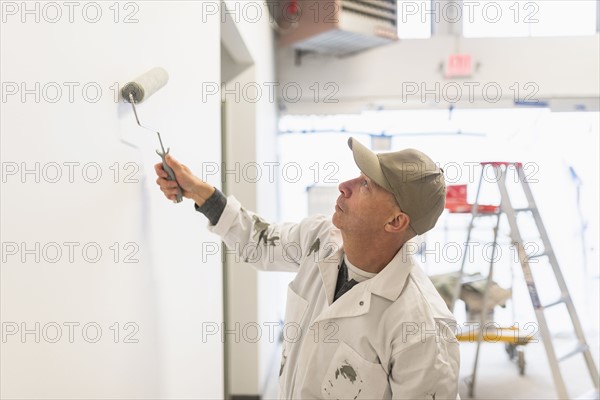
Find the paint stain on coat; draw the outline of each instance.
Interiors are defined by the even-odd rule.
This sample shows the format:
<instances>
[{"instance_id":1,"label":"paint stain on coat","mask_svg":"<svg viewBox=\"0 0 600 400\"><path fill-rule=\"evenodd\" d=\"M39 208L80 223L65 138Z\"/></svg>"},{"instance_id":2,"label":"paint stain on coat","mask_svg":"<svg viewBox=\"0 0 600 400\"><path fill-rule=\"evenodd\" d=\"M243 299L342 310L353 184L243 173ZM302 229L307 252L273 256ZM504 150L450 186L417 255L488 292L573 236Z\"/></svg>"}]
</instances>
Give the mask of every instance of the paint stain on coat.
<instances>
[{"instance_id":1,"label":"paint stain on coat","mask_svg":"<svg viewBox=\"0 0 600 400\"><path fill-rule=\"evenodd\" d=\"M309 250L308 256L310 256L313 252L316 254L318 254L320 247L320 240L318 237L315 242L312 245Z\"/></svg>"},{"instance_id":2,"label":"paint stain on coat","mask_svg":"<svg viewBox=\"0 0 600 400\"><path fill-rule=\"evenodd\" d=\"M254 214L253 219L254 222L253 227L254 232L253 236L256 238L258 235L257 246L262 242L265 246L268 245L274 246L278 245L277 241L281 238L277 235L274 235L272 231L269 237L269 232L270 224Z\"/></svg>"},{"instance_id":3,"label":"paint stain on coat","mask_svg":"<svg viewBox=\"0 0 600 400\"><path fill-rule=\"evenodd\" d=\"M346 363L342 364L335 372L335 377L337 380L338 376L340 376L344 378L349 380L353 384L356 380L357 374L353 367L346 362Z\"/></svg>"},{"instance_id":4,"label":"paint stain on coat","mask_svg":"<svg viewBox=\"0 0 600 400\"><path fill-rule=\"evenodd\" d=\"M329 385L325 385L322 392L330 398L337 398L358 399L362 392L364 383L357 371L346 358L333 372L333 379L328 380Z\"/></svg>"},{"instance_id":5,"label":"paint stain on coat","mask_svg":"<svg viewBox=\"0 0 600 400\"><path fill-rule=\"evenodd\" d=\"M280 367L279 376L281 377L286 362L287 356L283 355L282 354L282 359Z\"/></svg>"}]
</instances>

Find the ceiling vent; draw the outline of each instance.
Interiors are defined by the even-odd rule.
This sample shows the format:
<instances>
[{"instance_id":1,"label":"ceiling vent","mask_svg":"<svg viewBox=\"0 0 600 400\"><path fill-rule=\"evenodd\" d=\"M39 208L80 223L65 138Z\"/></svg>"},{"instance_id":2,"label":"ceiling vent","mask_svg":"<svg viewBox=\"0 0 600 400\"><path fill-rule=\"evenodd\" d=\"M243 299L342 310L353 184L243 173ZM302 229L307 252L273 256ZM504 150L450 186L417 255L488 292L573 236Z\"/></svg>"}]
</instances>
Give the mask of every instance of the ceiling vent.
<instances>
[{"instance_id":1,"label":"ceiling vent","mask_svg":"<svg viewBox=\"0 0 600 400\"><path fill-rule=\"evenodd\" d=\"M296 49L338 56L343 56L363 51L375 47L391 43L398 40L397 31L397 0L288 0L278 16L279 25L286 29L282 29L279 42L281 46L292 46Z\"/></svg>"}]
</instances>

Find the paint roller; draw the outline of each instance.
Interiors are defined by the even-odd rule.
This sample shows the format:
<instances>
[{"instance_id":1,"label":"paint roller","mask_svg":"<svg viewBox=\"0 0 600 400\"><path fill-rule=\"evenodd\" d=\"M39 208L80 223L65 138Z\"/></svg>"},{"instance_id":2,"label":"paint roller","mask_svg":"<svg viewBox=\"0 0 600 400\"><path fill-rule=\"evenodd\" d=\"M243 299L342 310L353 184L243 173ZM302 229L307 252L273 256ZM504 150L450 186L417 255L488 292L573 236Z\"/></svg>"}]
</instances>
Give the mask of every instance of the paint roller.
<instances>
[{"instance_id":1,"label":"paint roller","mask_svg":"<svg viewBox=\"0 0 600 400\"><path fill-rule=\"evenodd\" d=\"M157 67L145 73L134 80L126 84L121 90L121 94L125 101L131 103L136 120L138 125L143 128L155 132L158 136L161 150L156 150L157 154L161 157L162 161L163 169L167 172L169 181L176 181L175 175L173 171L168 165L165 158L169 152L170 148L165 151L160 134L157 130L148 127L141 124L138 115L137 110L135 105L144 101L168 83L168 75L167 70ZM178 203L183 200L182 190L178 183L178 191L175 202Z\"/></svg>"}]
</instances>

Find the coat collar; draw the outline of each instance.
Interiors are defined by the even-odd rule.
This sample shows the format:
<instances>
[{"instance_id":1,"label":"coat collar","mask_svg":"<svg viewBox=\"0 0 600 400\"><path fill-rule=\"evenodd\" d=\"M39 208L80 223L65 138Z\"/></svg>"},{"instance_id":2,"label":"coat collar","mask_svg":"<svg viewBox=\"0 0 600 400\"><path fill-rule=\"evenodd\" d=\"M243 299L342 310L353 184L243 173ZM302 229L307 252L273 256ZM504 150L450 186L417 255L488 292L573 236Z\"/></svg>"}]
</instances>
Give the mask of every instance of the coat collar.
<instances>
[{"instance_id":1,"label":"coat collar","mask_svg":"<svg viewBox=\"0 0 600 400\"><path fill-rule=\"evenodd\" d=\"M407 279L413 268L414 264L412 257L407 251L407 246L403 246L396 254L389 264L374 277L368 280L370 292L377 295L385 298L391 301L395 301L399 296L406 283Z\"/></svg>"},{"instance_id":2,"label":"coat collar","mask_svg":"<svg viewBox=\"0 0 600 400\"><path fill-rule=\"evenodd\" d=\"M343 257L343 249L340 249L328 257L320 261L318 265L326 296L328 305L314 322L327 319L356 316L364 314L369 311L371 300L371 293L395 302L399 296L413 267L413 261L411 257L406 251L404 245L387 266L374 277L356 285L334 303L333 298L337 279L338 269Z\"/></svg>"}]
</instances>

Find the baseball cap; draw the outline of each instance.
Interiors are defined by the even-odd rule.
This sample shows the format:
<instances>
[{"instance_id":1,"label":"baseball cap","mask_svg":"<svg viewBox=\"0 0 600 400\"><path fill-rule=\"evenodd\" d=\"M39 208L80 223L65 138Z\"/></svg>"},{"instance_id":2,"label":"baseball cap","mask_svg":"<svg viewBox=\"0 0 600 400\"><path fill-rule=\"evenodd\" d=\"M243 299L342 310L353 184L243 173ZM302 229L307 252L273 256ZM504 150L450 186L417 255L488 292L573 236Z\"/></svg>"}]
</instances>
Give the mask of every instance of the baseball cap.
<instances>
[{"instance_id":1,"label":"baseball cap","mask_svg":"<svg viewBox=\"0 0 600 400\"><path fill-rule=\"evenodd\" d=\"M409 216L412 229L419 235L423 234L434 227L445 206L446 188L443 172L428 156L416 149L409 149L393 152L376 154L352 137L348 141L348 145L352 151L355 162L363 173L379 185L393 194L402 211Z\"/></svg>"}]
</instances>

